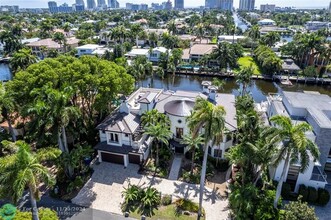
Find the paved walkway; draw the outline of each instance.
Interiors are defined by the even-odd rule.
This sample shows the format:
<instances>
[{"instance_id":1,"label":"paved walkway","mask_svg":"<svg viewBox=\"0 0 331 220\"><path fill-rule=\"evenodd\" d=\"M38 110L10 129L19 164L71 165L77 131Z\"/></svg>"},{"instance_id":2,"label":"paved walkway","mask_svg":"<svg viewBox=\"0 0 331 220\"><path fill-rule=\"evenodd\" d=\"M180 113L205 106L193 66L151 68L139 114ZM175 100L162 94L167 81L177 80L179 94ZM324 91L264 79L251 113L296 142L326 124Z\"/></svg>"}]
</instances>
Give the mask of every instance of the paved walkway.
<instances>
[{"instance_id":1,"label":"paved walkway","mask_svg":"<svg viewBox=\"0 0 331 220\"><path fill-rule=\"evenodd\" d=\"M91 208L122 215L120 205L123 201L121 193L128 184L129 183L139 185L145 187L152 186L163 193L173 195L173 197L178 197L187 198L197 203L199 199L199 186L178 181L175 181L148 176L143 176L137 173L139 168L137 165L131 164L125 169L122 165L107 163L104 162L98 165L95 165L95 170L91 178L82 189L79 193L72 201L73 203L86 206ZM207 220L224 220L228 219L229 210L228 209L228 203L227 199L223 197L215 190L210 189L206 187L204 191L204 197L203 206L205 210Z\"/></svg>"},{"instance_id":2,"label":"paved walkway","mask_svg":"<svg viewBox=\"0 0 331 220\"><path fill-rule=\"evenodd\" d=\"M178 180L178 177L181 166L182 158L182 156L177 156L177 154L173 160L171 169L169 175L168 179L171 180Z\"/></svg>"}]
</instances>

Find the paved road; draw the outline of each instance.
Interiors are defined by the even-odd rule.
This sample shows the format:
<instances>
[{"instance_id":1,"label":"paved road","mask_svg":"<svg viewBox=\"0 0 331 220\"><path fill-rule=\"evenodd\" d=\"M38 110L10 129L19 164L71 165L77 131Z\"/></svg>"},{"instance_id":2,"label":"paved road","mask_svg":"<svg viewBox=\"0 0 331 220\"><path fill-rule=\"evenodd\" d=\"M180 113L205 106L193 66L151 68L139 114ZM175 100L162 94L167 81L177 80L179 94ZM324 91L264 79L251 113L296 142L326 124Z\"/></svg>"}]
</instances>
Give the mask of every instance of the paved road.
<instances>
[{"instance_id":1,"label":"paved road","mask_svg":"<svg viewBox=\"0 0 331 220\"><path fill-rule=\"evenodd\" d=\"M69 219L66 220L136 220L132 218L127 218L121 215L114 214L107 212L99 210L89 208L75 215Z\"/></svg>"}]
</instances>

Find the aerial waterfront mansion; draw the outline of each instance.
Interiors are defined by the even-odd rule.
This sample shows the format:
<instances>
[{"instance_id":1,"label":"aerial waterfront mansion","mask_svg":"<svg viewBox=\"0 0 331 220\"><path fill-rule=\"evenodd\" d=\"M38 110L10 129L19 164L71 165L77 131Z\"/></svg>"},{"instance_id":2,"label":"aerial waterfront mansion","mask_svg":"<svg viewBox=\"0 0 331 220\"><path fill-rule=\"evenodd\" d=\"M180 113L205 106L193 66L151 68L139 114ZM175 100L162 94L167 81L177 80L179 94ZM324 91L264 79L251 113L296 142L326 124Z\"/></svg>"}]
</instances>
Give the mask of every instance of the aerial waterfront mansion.
<instances>
[{"instance_id":1,"label":"aerial waterfront mansion","mask_svg":"<svg viewBox=\"0 0 331 220\"><path fill-rule=\"evenodd\" d=\"M147 111L155 109L169 117L171 123L170 128L173 136L169 143L171 149L175 152L181 154L186 153L187 150L185 145L181 144L181 140L183 136L189 133L186 121L186 117L190 115L195 103L196 97L201 97L208 100L216 105L221 105L225 108L226 114L226 135L224 135L223 142L218 146L209 146L209 152L210 156L224 158L224 154L233 144L234 133L237 129L235 102L235 96L231 94L223 94L217 93L217 87L213 86L208 80L202 83L203 89L201 92L187 91L166 91L161 89L149 88L140 88L128 97L123 97L121 105L97 127L100 135L100 143L95 147L98 151L99 161L104 161L122 164L126 167L130 163L140 164L141 162L146 160L149 154L152 141L151 137L143 133L141 125L141 116Z\"/></svg>"},{"instance_id":2,"label":"aerial waterfront mansion","mask_svg":"<svg viewBox=\"0 0 331 220\"><path fill-rule=\"evenodd\" d=\"M300 166L297 164L291 164L286 174L286 182L293 184L295 193L298 191L300 184L317 188L323 188L327 183L327 174L323 171L331 171L331 98L327 95L323 95L316 92L288 92L284 91L280 94L271 94L267 97L267 101L261 104L259 111L264 113L266 123L269 123L268 119L275 115L282 115L290 117L294 124L306 122L312 126L313 131L309 132L306 132L306 136L318 146L320 153L320 160L314 161L311 157L310 160L309 166L304 173L299 173ZM284 166L284 160L275 168L271 168L270 173L275 180L279 180Z\"/></svg>"}]
</instances>

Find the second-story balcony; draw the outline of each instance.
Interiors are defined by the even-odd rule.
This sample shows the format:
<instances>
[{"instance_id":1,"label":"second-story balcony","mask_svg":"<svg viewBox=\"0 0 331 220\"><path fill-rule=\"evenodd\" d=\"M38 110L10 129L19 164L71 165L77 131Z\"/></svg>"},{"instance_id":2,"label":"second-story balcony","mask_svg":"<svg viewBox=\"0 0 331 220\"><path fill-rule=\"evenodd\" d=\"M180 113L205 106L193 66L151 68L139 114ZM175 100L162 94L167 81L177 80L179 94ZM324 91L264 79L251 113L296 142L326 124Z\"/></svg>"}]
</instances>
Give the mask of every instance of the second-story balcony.
<instances>
[{"instance_id":1,"label":"second-story balcony","mask_svg":"<svg viewBox=\"0 0 331 220\"><path fill-rule=\"evenodd\" d=\"M311 178L309 179L312 180L322 182L327 182L327 176L325 172L321 170L319 166L314 166Z\"/></svg>"}]
</instances>

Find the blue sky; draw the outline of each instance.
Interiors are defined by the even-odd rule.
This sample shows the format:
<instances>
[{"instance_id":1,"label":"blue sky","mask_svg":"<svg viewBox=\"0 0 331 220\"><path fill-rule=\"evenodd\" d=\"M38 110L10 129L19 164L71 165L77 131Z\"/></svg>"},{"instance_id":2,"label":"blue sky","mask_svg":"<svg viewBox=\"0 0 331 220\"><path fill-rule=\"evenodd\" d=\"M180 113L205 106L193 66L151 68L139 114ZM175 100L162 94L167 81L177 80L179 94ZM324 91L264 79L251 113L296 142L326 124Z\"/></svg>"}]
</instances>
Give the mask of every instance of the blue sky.
<instances>
[{"instance_id":1,"label":"blue sky","mask_svg":"<svg viewBox=\"0 0 331 220\"><path fill-rule=\"evenodd\" d=\"M307 7L319 7L328 6L330 0L256 0L255 6L259 8L259 4L272 3L278 6L293 6L298 8ZM47 7L48 0L0 0L0 5L18 5L23 8L25 7L29 8L34 7ZM119 0L121 7L124 7L126 2L142 3L146 3L150 5L153 2L162 2L166 0ZM199 6L204 5L205 0L185 0L185 6ZM66 2L69 4L75 3L75 0L54 0L60 4ZM238 8L239 0L234 0L234 6Z\"/></svg>"}]
</instances>

